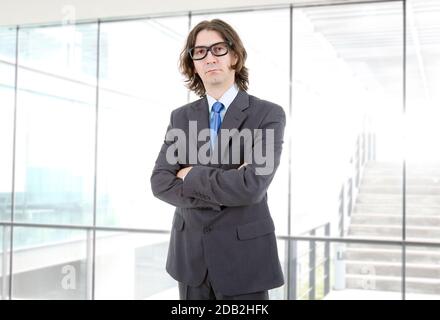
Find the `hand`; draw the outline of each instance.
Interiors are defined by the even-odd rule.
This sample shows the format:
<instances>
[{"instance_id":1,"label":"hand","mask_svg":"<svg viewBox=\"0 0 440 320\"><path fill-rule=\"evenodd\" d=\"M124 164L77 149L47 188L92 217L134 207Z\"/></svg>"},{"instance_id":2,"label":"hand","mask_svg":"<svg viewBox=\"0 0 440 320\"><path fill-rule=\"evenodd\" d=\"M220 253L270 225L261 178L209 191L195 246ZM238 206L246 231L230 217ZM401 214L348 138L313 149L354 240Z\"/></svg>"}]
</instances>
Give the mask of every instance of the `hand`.
<instances>
[{"instance_id":1,"label":"hand","mask_svg":"<svg viewBox=\"0 0 440 320\"><path fill-rule=\"evenodd\" d=\"M238 169L239 170L244 167L248 165L245 161Z\"/></svg>"},{"instance_id":2,"label":"hand","mask_svg":"<svg viewBox=\"0 0 440 320\"><path fill-rule=\"evenodd\" d=\"M185 167L187 168L180 169L176 175L178 179L179 178L183 180L184 180L184 179L188 173L192 168L193 167Z\"/></svg>"}]
</instances>

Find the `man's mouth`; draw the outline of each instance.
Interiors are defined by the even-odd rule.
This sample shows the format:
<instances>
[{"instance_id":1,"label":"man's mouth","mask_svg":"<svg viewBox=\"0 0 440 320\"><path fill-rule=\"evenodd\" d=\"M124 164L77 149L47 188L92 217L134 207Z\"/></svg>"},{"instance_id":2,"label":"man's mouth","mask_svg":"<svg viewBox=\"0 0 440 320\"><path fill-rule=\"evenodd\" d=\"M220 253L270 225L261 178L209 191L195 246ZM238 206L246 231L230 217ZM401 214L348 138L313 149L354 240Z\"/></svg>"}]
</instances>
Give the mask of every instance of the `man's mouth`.
<instances>
[{"instance_id":1,"label":"man's mouth","mask_svg":"<svg viewBox=\"0 0 440 320\"><path fill-rule=\"evenodd\" d=\"M215 71L219 71L219 69L213 69L208 71L205 73L209 73Z\"/></svg>"}]
</instances>

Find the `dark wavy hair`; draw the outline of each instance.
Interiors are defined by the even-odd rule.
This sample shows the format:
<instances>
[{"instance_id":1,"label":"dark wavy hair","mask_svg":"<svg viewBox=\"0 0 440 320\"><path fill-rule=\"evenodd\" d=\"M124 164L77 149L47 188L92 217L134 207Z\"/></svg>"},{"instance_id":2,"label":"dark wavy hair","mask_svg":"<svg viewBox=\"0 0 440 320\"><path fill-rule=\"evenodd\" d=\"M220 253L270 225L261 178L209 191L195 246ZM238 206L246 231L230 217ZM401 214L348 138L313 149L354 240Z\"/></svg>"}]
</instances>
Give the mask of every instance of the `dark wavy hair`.
<instances>
[{"instance_id":1,"label":"dark wavy hair","mask_svg":"<svg viewBox=\"0 0 440 320\"><path fill-rule=\"evenodd\" d=\"M210 21L205 20L195 26L188 35L185 46L180 55L179 70L185 78L186 87L194 92L201 97L205 95L206 91L202 81L199 75L195 73L195 69L193 61L188 52L189 49L195 46L196 37L200 31L204 30L217 31L223 37L224 41L231 43L230 51L234 52L237 56L237 63L230 67L235 70L235 82L240 89L247 92L249 80L248 70L245 66L245 62L247 57L247 53L237 32L227 23L219 19L214 19Z\"/></svg>"}]
</instances>

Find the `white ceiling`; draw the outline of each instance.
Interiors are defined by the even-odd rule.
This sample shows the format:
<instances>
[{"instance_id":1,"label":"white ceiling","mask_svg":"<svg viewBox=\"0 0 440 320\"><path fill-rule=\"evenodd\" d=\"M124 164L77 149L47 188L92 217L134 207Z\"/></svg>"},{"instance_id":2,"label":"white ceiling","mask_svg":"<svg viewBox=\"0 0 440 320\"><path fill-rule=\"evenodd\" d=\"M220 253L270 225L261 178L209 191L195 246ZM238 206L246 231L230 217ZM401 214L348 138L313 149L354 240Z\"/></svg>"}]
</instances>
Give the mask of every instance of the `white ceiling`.
<instances>
[{"instance_id":1,"label":"white ceiling","mask_svg":"<svg viewBox=\"0 0 440 320\"><path fill-rule=\"evenodd\" d=\"M113 18L135 16L144 16L149 15L178 13L190 11L200 11L239 8L243 7L247 8L251 7L284 5L292 3L296 5L309 4L348 3L355 0L219 0L215 1L197 0L123 0L72 0L68 1L62 0L41 0L37 1L21 0L0 0L0 26L61 22L67 19L86 20L101 18ZM376 0L363 0L363 2L370 1Z\"/></svg>"}]
</instances>

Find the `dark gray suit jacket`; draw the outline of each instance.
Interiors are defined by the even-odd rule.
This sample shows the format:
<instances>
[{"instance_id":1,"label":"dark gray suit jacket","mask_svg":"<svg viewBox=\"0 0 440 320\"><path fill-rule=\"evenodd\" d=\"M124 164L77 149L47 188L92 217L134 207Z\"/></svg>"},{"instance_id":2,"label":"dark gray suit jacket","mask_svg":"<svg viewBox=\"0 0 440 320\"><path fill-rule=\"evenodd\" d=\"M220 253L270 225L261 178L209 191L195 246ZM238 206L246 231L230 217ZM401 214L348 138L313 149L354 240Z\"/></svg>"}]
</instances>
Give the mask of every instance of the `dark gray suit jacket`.
<instances>
[{"instance_id":1,"label":"dark gray suit jacket","mask_svg":"<svg viewBox=\"0 0 440 320\"><path fill-rule=\"evenodd\" d=\"M169 274L178 281L194 286L201 284L208 270L213 287L224 295L237 295L267 290L283 285L284 281L278 255L274 224L267 203L267 190L279 165L286 119L283 109L278 105L259 99L240 90L225 114L221 129L273 129L275 158L273 172L267 175L256 175L256 169L260 165L253 163L237 170L240 165L232 163L232 154L227 154L231 141L222 145L218 138L217 148L208 164L188 164L189 158L174 165L168 163L166 159L167 148L174 142L165 140L158 157L151 178L151 185L153 193L156 197L176 207L173 221L166 268ZM210 127L207 97L195 101L173 111L168 129L179 128L187 133L187 142L197 144L197 149L207 142L196 142L196 137L188 137L189 121L197 121L197 131ZM183 181L175 176L178 171L186 166L194 166ZM240 144L240 163L243 163L245 148ZM229 163L221 162L220 158L229 159ZM264 133L260 141L266 142Z\"/></svg>"}]
</instances>

